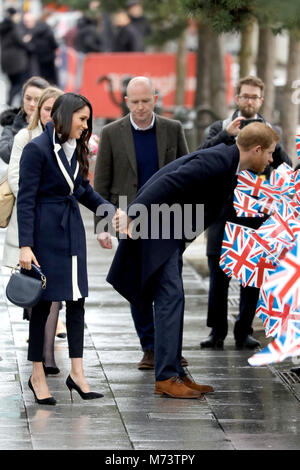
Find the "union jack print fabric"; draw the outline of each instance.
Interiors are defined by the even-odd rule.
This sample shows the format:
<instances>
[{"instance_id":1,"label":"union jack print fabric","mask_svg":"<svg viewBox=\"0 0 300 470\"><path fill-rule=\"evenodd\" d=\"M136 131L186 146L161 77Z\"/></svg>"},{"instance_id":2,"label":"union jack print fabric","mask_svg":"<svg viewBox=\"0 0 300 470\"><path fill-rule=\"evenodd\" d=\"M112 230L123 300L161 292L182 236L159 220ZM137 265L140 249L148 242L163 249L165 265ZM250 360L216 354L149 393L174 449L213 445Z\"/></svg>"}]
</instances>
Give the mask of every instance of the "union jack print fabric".
<instances>
[{"instance_id":1,"label":"union jack print fabric","mask_svg":"<svg viewBox=\"0 0 300 470\"><path fill-rule=\"evenodd\" d=\"M252 356L249 360L250 365L256 366L279 362L289 357L300 355L300 171L294 171L288 164L283 164L271 173L270 181L266 181L249 171L244 171L240 173L234 196L234 206L238 216L249 217L259 217L263 214L269 214L268 218L256 231L234 224L225 228L224 242L220 265L227 275L237 277L243 286L252 286L260 288L260 295L255 315L262 320L266 335L275 339L267 347ZM300 134L297 138L300 159Z\"/></svg>"}]
</instances>

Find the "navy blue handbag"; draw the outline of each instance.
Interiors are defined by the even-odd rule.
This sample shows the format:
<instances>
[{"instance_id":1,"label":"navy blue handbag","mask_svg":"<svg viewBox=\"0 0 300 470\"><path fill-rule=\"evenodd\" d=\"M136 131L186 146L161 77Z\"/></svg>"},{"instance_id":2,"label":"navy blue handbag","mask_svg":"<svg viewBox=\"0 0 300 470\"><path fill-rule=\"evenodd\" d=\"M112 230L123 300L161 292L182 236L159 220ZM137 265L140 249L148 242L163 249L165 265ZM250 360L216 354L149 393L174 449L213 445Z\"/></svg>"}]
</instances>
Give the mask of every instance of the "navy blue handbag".
<instances>
[{"instance_id":1,"label":"navy blue handbag","mask_svg":"<svg viewBox=\"0 0 300 470\"><path fill-rule=\"evenodd\" d=\"M46 289L46 278L40 269L32 263L33 272L33 276L30 274L32 270L23 270L18 266L12 270L12 274L6 288L6 295L9 301L18 306L24 308L32 308L38 303L42 295L44 289Z\"/></svg>"}]
</instances>

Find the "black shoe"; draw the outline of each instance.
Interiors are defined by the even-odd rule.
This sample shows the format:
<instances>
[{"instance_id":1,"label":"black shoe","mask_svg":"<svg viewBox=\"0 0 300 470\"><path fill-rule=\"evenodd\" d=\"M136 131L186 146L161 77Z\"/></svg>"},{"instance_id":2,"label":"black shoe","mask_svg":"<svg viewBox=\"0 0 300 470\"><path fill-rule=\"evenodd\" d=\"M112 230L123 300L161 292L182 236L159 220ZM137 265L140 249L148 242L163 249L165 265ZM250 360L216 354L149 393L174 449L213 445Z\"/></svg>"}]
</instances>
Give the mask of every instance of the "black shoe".
<instances>
[{"instance_id":1,"label":"black shoe","mask_svg":"<svg viewBox=\"0 0 300 470\"><path fill-rule=\"evenodd\" d=\"M56 334L56 337L64 339L65 337L66 339L67 334L63 332L61 333Z\"/></svg>"},{"instance_id":2,"label":"black shoe","mask_svg":"<svg viewBox=\"0 0 300 470\"><path fill-rule=\"evenodd\" d=\"M244 349L242 348L250 349L254 349L261 346L259 342L260 341L258 341L250 335L247 335L245 339L241 340L236 340L236 348L239 349Z\"/></svg>"},{"instance_id":3,"label":"black shoe","mask_svg":"<svg viewBox=\"0 0 300 470\"><path fill-rule=\"evenodd\" d=\"M83 392L80 388L73 380L70 375L69 375L66 380L66 384L69 389L71 397L71 401L73 402L72 390L74 389L78 392L82 399L86 400L90 400L103 397L103 394L94 392Z\"/></svg>"},{"instance_id":4,"label":"black shoe","mask_svg":"<svg viewBox=\"0 0 300 470\"><path fill-rule=\"evenodd\" d=\"M300 367L295 367L297 368L292 368L289 370L300 377Z\"/></svg>"},{"instance_id":5,"label":"black shoe","mask_svg":"<svg viewBox=\"0 0 300 470\"><path fill-rule=\"evenodd\" d=\"M224 340L219 338L215 335L214 334L210 334L206 339L201 342L200 343L200 347L203 348L208 348L223 349L224 341Z\"/></svg>"},{"instance_id":6,"label":"black shoe","mask_svg":"<svg viewBox=\"0 0 300 470\"><path fill-rule=\"evenodd\" d=\"M56 367L45 366L44 362L43 364L44 372L46 376L51 375L56 375L60 373L60 369Z\"/></svg>"},{"instance_id":7,"label":"black shoe","mask_svg":"<svg viewBox=\"0 0 300 470\"><path fill-rule=\"evenodd\" d=\"M34 395L35 399L35 400L38 404L49 405L55 405L56 403L56 401L52 396L44 399L38 399L35 392L31 382L31 376L28 382L28 385L29 387L32 391Z\"/></svg>"}]
</instances>

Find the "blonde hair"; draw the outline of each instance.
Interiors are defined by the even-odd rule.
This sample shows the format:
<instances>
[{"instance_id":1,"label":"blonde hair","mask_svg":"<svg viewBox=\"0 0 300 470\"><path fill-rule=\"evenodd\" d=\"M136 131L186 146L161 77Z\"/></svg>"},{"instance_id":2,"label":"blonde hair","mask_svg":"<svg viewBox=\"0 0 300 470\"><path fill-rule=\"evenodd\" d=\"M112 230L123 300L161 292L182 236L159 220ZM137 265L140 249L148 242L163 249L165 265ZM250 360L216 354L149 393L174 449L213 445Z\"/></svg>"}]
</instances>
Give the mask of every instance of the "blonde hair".
<instances>
[{"instance_id":1,"label":"blonde hair","mask_svg":"<svg viewBox=\"0 0 300 470\"><path fill-rule=\"evenodd\" d=\"M40 97L36 108L33 114L32 119L28 127L29 130L32 130L36 128L40 119L40 112L43 105L47 100L51 98L55 98L55 99L64 94L64 92L58 88L50 86L49 85L42 93Z\"/></svg>"},{"instance_id":2,"label":"blonde hair","mask_svg":"<svg viewBox=\"0 0 300 470\"><path fill-rule=\"evenodd\" d=\"M246 125L243 129L239 131L236 143L245 151L247 151L254 147L258 145L264 150L270 147L273 142L279 142L280 138L277 132L276 132L268 125L264 123L258 122L254 122Z\"/></svg>"}]
</instances>

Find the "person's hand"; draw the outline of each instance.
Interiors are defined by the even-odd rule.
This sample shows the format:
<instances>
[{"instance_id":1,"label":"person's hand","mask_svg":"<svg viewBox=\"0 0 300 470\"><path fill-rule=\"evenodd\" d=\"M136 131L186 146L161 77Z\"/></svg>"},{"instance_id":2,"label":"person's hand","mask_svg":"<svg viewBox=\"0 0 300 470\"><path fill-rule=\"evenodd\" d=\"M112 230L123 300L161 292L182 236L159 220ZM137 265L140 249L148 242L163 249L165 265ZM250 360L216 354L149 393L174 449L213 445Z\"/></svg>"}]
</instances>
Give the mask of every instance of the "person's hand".
<instances>
[{"instance_id":1,"label":"person's hand","mask_svg":"<svg viewBox=\"0 0 300 470\"><path fill-rule=\"evenodd\" d=\"M31 270L31 266L32 262L38 267L40 267L36 258L31 249L31 247L21 247L20 252L19 265L20 263L21 268L28 270Z\"/></svg>"},{"instance_id":2,"label":"person's hand","mask_svg":"<svg viewBox=\"0 0 300 470\"><path fill-rule=\"evenodd\" d=\"M97 239L101 247L105 249L112 249L112 245L111 236L109 232L102 232L98 234L97 235Z\"/></svg>"},{"instance_id":3,"label":"person's hand","mask_svg":"<svg viewBox=\"0 0 300 470\"><path fill-rule=\"evenodd\" d=\"M32 38L32 35L31 34L27 34L23 36L23 41L26 43L30 42Z\"/></svg>"},{"instance_id":4,"label":"person's hand","mask_svg":"<svg viewBox=\"0 0 300 470\"><path fill-rule=\"evenodd\" d=\"M133 222L131 218L127 216L126 212L118 208L112 220L112 224L114 229L118 232L122 234L126 234L131 237L130 223Z\"/></svg>"},{"instance_id":5,"label":"person's hand","mask_svg":"<svg viewBox=\"0 0 300 470\"><path fill-rule=\"evenodd\" d=\"M240 116L231 121L231 122L226 128L227 133L231 136L236 136L238 133L240 129L240 127L241 121L245 119L244 117Z\"/></svg>"}]
</instances>

